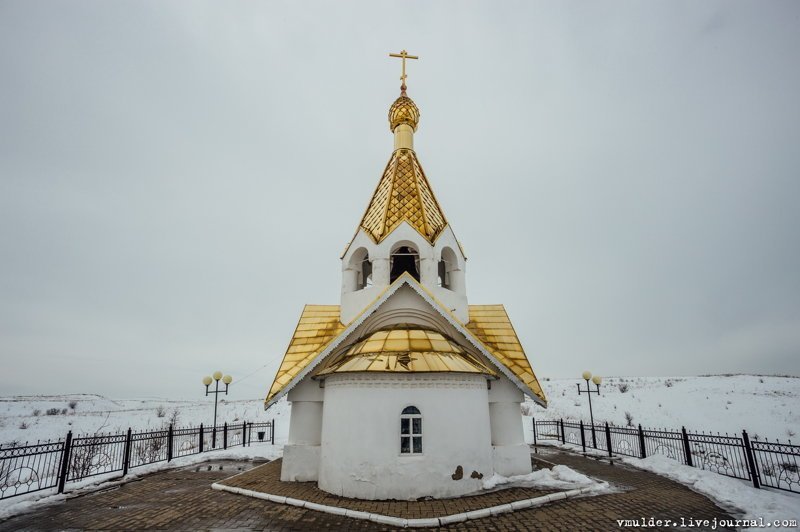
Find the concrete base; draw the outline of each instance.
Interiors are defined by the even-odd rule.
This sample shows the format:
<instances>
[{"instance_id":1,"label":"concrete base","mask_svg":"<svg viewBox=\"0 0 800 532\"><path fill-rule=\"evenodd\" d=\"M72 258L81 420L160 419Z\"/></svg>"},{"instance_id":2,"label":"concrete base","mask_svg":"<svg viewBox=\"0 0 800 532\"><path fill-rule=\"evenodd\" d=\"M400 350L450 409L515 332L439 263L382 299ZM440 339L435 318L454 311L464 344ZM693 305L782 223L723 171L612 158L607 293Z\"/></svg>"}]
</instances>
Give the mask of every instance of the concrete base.
<instances>
[{"instance_id":1,"label":"concrete base","mask_svg":"<svg viewBox=\"0 0 800 532\"><path fill-rule=\"evenodd\" d=\"M503 476L523 475L531 473L532 469L529 445L523 444L503 446L493 446L492 455L494 472Z\"/></svg>"},{"instance_id":2,"label":"concrete base","mask_svg":"<svg viewBox=\"0 0 800 532\"><path fill-rule=\"evenodd\" d=\"M302 482L318 480L321 446L295 445L290 445L286 444L284 450L280 481L295 481Z\"/></svg>"}]
</instances>

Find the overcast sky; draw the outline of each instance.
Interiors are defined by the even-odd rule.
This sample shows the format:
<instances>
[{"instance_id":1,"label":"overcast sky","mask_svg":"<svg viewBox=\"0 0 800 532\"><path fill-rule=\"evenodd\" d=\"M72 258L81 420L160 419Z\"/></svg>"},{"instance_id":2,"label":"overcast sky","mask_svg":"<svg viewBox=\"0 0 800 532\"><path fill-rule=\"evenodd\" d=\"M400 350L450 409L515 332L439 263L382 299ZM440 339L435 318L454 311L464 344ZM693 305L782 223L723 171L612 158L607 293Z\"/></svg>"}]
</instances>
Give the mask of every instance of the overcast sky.
<instances>
[{"instance_id":1,"label":"overcast sky","mask_svg":"<svg viewBox=\"0 0 800 532\"><path fill-rule=\"evenodd\" d=\"M201 378L217 369L234 375L233 398L264 397L305 303L339 304L340 252L353 234L393 147L386 111L398 94L400 61L386 56L404 48L422 57L409 65L409 93L422 111L414 145L440 203L468 255L467 286L470 303L505 303L538 377L577 377L584 368L603 375L690 375L733 371L800 375L800 2L543 2L114 2L0 1L0 394L99 393L113 396L201 397Z\"/></svg>"}]
</instances>

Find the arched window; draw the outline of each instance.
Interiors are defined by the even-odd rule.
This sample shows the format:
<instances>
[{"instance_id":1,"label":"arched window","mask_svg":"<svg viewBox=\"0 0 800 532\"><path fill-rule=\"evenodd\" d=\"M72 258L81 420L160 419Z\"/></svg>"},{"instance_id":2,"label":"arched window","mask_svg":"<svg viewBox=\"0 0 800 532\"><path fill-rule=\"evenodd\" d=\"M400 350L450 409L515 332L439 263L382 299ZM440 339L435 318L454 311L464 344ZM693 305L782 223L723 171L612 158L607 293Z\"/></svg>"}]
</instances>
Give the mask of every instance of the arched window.
<instances>
[{"instance_id":1,"label":"arched window","mask_svg":"<svg viewBox=\"0 0 800 532\"><path fill-rule=\"evenodd\" d=\"M370 260L369 255L366 249L362 248L352 255L351 262L352 267L356 272L355 290L360 290L367 287L372 286L372 264Z\"/></svg>"},{"instance_id":2,"label":"arched window","mask_svg":"<svg viewBox=\"0 0 800 532\"><path fill-rule=\"evenodd\" d=\"M422 417L420 411L414 406L408 406L402 412L400 420L400 446L401 454L422 454Z\"/></svg>"},{"instance_id":3,"label":"arched window","mask_svg":"<svg viewBox=\"0 0 800 532\"><path fill-rule=\"evenodd\" d=\"M419 266L419 255L416 249L409 246L401 246L391 254L390 275L390 283L392 283L405 272L408 272L415 280L420 281Z\"/></svg>"},{"instance_id":4,"label":"arched window","mask_svg":"<svg viewBox=\"0 0 800 532\"><path fill-rule=\"evenodd\" d=\"M445 289L453 290L453 281L451 272L457 269L458 265L457 257L451 248L445 247L442 251L440 261L438 262L437 285Z\"/></svg>"}]
</instances>

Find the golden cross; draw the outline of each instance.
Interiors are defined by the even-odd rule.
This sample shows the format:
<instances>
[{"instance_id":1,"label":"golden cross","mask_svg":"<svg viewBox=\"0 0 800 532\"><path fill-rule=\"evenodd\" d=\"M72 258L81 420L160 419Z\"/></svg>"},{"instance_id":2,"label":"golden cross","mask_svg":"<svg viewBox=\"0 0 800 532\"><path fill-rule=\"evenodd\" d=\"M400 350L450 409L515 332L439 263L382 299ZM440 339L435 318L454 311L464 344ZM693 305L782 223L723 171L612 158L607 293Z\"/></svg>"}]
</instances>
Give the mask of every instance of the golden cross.
<instances>
[{"instance_id":1,"label":"golden cross","mask_svg":"<svg viewBox=\"0 0 800 532\"><path fill-rule=\"evenodd\" d=\"M402 90L405 90L405 81L407 77L406 72L406 59L412 59L416 60L420 57L416 56L409 55L406 50L402 50L399 54L390 53L389 56L403 59L402 60L402 64L401 87Z\"/></svg>"}]
</instances>

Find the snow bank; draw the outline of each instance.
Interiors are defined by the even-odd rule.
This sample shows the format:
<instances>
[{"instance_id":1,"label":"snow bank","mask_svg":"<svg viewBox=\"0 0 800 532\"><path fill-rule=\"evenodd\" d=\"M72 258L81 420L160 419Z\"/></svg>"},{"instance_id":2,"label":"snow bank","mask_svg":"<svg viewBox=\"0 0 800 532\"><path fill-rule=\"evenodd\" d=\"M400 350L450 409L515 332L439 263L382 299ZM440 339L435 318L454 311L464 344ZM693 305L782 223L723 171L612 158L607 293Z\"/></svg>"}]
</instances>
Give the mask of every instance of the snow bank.
<instances>
[{"instance_id":1,"label":"snow bank","mask_svg":"<svg viewBox=\"0 0 800 532\"><path fill-rule=\"evenodd\" d=\"M722 507L743 515L745 519L753 520L762 519L771 521L789 519L797 519L800 514L800 496L782 493L768 489L757 489L740 480L727 477L708 471L684 465L661 455L654 455L644 459L624 458L624 462L639 468L653 472L686 485L697 492L706 495Z\"/></svg>"},{"instance_id":2,"label":"snow bank","mask_svg":"<svg viewBox=\"0 0 800 532\"><path fill-rule=\"evenodd\" d=\"M608 488L608 483L595 480L564 465L557 465L550 469L540 469L526 475L519 475L507 477L496 474L483 481L483 490L491 490L501 485L505 488L518 487L565 490L592 487L596 487L598 490Z\"/></svg>"}]
</instances>

